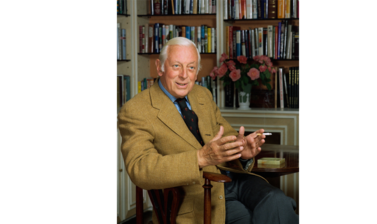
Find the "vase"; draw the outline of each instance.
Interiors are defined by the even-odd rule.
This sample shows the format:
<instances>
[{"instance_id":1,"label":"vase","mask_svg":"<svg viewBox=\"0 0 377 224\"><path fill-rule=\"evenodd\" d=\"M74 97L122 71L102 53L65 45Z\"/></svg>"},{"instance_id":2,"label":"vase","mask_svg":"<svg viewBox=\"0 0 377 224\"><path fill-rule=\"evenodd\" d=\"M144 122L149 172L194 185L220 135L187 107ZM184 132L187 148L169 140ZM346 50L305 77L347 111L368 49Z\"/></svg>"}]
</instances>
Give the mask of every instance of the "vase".
<instances>
[{"instance_id":1,"label":"vase","mask_svg":"<svg viewBox=\"0 0 377 224\"><path fill-rule=\"evenodd\" d=\"M250 106L250 99L251 89L252 85L249 83L245 85L243 85L243 91L240 90L239 93L239 110L248 110L250 109L249 104Z\"/></svg>"}]
</instances>

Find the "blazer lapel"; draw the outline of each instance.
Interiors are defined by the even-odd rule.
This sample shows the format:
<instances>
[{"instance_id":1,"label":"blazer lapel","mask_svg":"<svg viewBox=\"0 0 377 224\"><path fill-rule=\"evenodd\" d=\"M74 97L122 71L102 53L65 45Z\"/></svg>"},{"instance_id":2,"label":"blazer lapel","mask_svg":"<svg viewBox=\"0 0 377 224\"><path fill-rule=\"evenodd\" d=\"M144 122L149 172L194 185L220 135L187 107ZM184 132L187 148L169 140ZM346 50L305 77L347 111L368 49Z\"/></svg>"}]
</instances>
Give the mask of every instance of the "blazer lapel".
<instances>
[{"instance_id":1,"label":"blazer lapel","mask_svg":"<svg viewBox=\"0 0 377 224\"><path fill-rule=\"evenodd\" d=\"M159 87L158 82L150 88L150 94L152 106L159 110L157 117L168 127L174 132L195 148L201 148L201 145L187 127L186 125L174 104Z\"/></svg>"}]
</instances>

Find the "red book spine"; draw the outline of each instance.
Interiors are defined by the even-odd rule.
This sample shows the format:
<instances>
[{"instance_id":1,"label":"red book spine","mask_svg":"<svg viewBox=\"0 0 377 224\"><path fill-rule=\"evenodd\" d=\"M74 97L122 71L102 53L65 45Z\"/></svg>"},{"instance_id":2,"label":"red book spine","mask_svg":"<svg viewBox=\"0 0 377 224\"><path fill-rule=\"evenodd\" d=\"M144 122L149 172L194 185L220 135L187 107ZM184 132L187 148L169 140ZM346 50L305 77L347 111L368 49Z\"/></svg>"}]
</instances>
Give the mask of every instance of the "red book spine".
<instances>
[{"instance_id":1,"label":"red book spine","mask_svg":"<svg viewBox=\"0 0 377 224\"><path fill-rule=\"evenodd\" d=\"M279 34L278 26L275 26L275 45L274 43L275 48L275 52L274 59L277 59L278 57L278 32Z\"/></svg>"},{"instance_id":2,"label":"red book spine","mask_svg":"<svg viewBox=\"0 0 377 224\"><path fill-rule=\"evenodd\" d=\"M301 18L301 0L297 0L297 18Z\"/></svg>"}]
</instances>

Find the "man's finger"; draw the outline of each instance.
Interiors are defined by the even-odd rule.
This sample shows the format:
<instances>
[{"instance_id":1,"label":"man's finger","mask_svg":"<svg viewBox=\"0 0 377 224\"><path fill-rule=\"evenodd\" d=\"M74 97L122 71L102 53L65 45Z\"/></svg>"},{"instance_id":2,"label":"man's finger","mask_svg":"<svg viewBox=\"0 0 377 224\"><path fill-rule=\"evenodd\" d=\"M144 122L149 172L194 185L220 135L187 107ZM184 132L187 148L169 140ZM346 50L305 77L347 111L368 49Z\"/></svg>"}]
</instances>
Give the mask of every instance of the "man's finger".
<instances>
[{"instance_id":1,"label":"man's finger","mask_svg":"<svg viewBox=\"0 0 377 224\"><path fill-rule=\"evenodd\" d=\"M219 131L212 140L212 141L216 141L220 139L221 139L222 136L224 132L224 130L223 126L220 126L220 130Z\"/></svg>"},{"instance_id":2,"label":"man's finger","mask_svg":"<svg viewBox=\"0 0 377 224\"><path fill-rule=\"evenodd\" d=\"M243 140L244 136L245 130L243 126L241 126L239 130L239 133L237 137L237 140Z\"/></svg>"}]
</instances>

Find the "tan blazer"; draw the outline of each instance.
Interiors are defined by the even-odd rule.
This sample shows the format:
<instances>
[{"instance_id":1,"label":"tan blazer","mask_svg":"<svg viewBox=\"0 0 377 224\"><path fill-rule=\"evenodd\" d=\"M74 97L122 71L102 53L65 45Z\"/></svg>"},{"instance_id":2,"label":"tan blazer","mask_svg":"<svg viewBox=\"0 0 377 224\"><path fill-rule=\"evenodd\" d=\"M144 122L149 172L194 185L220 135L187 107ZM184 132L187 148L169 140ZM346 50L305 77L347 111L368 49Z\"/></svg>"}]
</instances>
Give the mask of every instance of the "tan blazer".
<instances>
[{"instance_id":1,"label":"tan blazer","mask_svg":"<svg viewBox=\"0 0 377 224\"><path fill-rule=\"evenodd\" d=\"M172 102L156 83L150 88L138 94L123 106L118 116L118 125L122 138L122 144L121 148L127 171L134 184L144 189L160 189L181 186L185 192L185 196L177 217L177 223L203 223L204 192L202 185L204 184L203 171L220 173L219 168L236 172L249 173L242 168L241 163L237 160L216 166L209 166L199 170L196 151L202 147L187 127L178 111ZM219 110L215 103L209 90L198 85L194 85L193 89L188 95L188 99L193 111L197 114L201 136L205 143L209 142L219 130L221 124L224 128L224 136L238 134L221 115ZM225 223L225 208L224 185L219 183L212 183L212 223ZM154 223L158 223L154 212L153 214ZM252 171L253 163L247 171Z\"/></svg>"}]
</instances>

